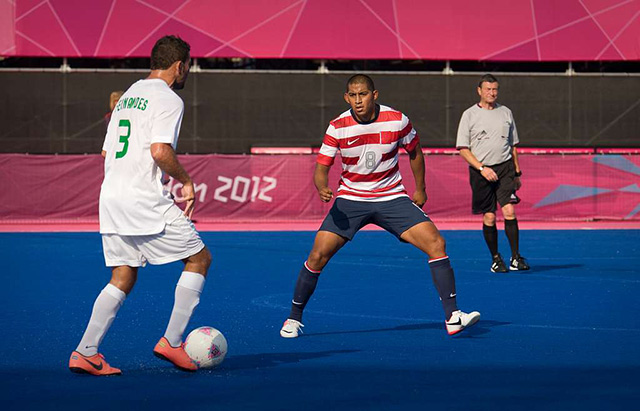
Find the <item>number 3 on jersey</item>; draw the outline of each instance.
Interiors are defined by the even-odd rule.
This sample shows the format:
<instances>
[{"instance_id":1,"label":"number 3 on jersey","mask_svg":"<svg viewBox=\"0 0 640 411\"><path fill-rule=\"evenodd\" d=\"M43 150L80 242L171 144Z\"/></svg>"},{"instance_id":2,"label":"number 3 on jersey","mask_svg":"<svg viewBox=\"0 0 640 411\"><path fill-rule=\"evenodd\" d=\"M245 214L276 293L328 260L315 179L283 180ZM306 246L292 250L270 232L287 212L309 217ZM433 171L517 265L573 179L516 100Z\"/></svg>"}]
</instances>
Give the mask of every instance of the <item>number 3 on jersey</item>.
<instances>
[{"instance_id":1,"label":"number 3 on jersey","mask_svg":"<svg viewBox=\"0 0 640 411\"><path fill-rule=\"evenodd\" d=\"M131 124L129 120L125 119L121 119L118 124L119 128L126 128L126 134L120 134L119 137L120 137L119 142L124 144L121 151L116 152L116 159L122 158L126 155L128 148L129 142L128 140L130 136L131 128Z\"/></svg>"}]
</instances>

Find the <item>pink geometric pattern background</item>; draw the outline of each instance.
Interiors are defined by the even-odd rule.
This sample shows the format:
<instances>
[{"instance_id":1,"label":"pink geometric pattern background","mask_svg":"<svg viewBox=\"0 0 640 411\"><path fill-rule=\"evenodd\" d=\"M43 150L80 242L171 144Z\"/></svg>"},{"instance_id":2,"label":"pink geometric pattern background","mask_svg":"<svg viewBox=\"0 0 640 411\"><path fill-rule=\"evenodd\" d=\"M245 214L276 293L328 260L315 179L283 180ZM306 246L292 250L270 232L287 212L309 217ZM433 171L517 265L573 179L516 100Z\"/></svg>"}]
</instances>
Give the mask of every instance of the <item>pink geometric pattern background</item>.
<instances>
[{"instance_id":1,"label":"pink geometric pattern background","mask_svg":"<svg viewBox=\"0 0 640 411\"><path fill-rule=\"evenodd\" d=\"M192 44L192 57L306 58L323 59L425 59L537 61L606 60L640 60L640 0L494 0L487 2L472 0L92 0L0 0L0 56L111 57L147 57L155 40L164 34L178 34Z\"/></svg>"},{"instance_id":2,"label":"pink geometric pattern background","mask_svg":"<svg viewBox=\"0 0 640 411\"><path fill-rule=\"evenodd\" d=\"M322 220L332 204L319 201L312 179L316 155L183 155L180 160L196 184L196 219L201 222L265 222L311 220ZM521 155L520 162L523 171L522 188L517 192L523 201L517 206L519 219L523 221L640 221L640 155L542 155ZM6 189L0 191L0 222L16 221L73 220L97 221L99 192L103 175L104 161L100 155L44 155L0 154L0 176ZM466 163L457 155L429 155L426 162L426 185L429 198L425 209L435 221L480 221L471 212L471 191ZM404 186L411 195L415 186L410 167L408 155L401 155L399 161ZM329 184L335 193L342 167L337 164L331 168ZM180 185L172 180L166 188L178 197Z\"/></svg>"}]
</instances>

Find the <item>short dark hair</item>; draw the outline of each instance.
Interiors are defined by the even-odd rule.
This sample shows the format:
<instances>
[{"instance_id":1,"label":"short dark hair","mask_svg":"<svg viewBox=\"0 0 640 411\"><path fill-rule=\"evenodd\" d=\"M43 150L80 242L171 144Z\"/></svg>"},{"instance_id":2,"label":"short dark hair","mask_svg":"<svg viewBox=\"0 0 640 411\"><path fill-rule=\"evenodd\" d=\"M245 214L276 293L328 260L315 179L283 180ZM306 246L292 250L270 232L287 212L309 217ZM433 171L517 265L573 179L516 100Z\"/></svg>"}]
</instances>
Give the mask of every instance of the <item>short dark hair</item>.
<instances>
[{"instance_id":1,"label":"short dark hair","mask_svg":"<svg viewBox=\"0 0 640 411\"><path fill-rule=\"evenodd\" d=\"M482 83L486 82L493 83L498 82L497 78L490 74L486 74L482 76L478 84L478 88L482 88Z\"/></svg>"},{"instance_id":2,"label":"short dark hair","mask_svg":"<svg viewBox=\"0 0 640 411\"><path fill-rule=\"evenodd\" d=\"M362 74L356 74L349 78L349 79L346 86L346 90L348 93L350 84L366 84L367 88L371 91L373 92L375 89L376 91L375 86L373 81L369 76Z\"/></svg>"},{"instance_id":3,"label":"short dark hair","mask_svg":"<svg viewBox=\"0 0 640 411\"><path fill-rule=\"evenodd\" d=\"M177 61L180 61L186 63L190 55L190 45L179 37L172 35L168 35L159 39L154 46L151 53L151 70L163 70L168 68Z\"/></svg>"}]
</instances>

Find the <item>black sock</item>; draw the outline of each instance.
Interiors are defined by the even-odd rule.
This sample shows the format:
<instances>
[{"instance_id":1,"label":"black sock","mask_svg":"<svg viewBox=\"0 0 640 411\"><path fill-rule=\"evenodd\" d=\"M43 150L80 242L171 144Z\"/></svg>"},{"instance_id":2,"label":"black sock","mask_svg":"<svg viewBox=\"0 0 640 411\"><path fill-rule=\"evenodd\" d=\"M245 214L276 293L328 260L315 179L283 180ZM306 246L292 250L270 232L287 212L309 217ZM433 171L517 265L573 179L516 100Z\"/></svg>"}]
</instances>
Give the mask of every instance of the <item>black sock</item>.
<instances>
[{"instance_id":1,"label":"black sock","mask_svg":"<svg viewBox=\"0 0 640 411\"><path fill-rule=\"evenodd\" d=\"M428 262L431 270L433 281L442 302L443 308L445 312L445 318L448 320L453 312L458 310L456 300L455 277L448 257Z\"/></svg>"},{"instance_id":2,"label":"black sock","mask_svg":"<svg viewBox=\"0 0 640 411\"><path fill-rule=\"evenodd\" d=\"M483 224L483 231L484 237L492 257L496 256L498 253L498 233L496 225L490 226Z\"/></svg>"},{"instance_id":3,"label":"black sock","mask_svg":"<svg viewBox=\"0 0 640 411\"><path fill-rule=\"evenodd\" d=\"M512 253L512 257L516 258L519 254L519 231L517 219L511 220L505 220L505 233L509 241Z\"/></svg>"},{"instance_id":4,"label":"black sock","mask_svg":"<svg viewBox=\"0 0 640 411\"><path fill-rule=\"evenodd\" d=\"M300 272L295 286L290 315L287 317L301 322L304 308L315 290L319 278L320 272L313 272L308 269L305 261Z\"/></svg>"}]
</instances>

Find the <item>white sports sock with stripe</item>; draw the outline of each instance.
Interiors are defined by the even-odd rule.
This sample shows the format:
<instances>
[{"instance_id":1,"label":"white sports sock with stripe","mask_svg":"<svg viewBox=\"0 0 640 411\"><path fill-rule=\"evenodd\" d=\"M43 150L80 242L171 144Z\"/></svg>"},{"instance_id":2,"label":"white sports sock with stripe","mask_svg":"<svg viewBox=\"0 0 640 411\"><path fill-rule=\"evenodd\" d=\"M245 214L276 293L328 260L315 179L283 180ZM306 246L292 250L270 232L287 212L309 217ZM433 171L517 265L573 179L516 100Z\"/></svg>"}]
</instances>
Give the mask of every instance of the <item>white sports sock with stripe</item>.
<instances>
[{"instance_id":1,"label":"white sports sock with stripe","mask_svg":"<svg viewBox=\"0 0 640 411\"><path fill-rule=\"evenodd\" d=\"M85 356L90 356L94 355L98 352L98 348L116 316L117 313L126 298L126 294L115 286L111 284L108 284L101 292L95 301L91 317L88 325L76 351Z\"/></svg>"},{"instance_id":2,"label":"white sports sock with stripe","mask_svg":"<svg viewBox=\"0 0 640 411\"><path fill-rule=\"evenodd\" d=\"M184 271L181 276L176 287L174 307L166 330L164 336L169 342L171 346L176 347L180 346L182 342L182 337L195 308L199 304L200 296L204 286L205 280L204 276L198 273Z\"/></svg>"}]
</instances>

